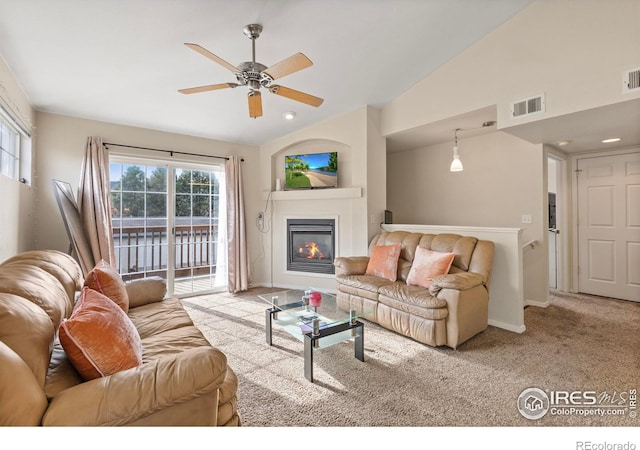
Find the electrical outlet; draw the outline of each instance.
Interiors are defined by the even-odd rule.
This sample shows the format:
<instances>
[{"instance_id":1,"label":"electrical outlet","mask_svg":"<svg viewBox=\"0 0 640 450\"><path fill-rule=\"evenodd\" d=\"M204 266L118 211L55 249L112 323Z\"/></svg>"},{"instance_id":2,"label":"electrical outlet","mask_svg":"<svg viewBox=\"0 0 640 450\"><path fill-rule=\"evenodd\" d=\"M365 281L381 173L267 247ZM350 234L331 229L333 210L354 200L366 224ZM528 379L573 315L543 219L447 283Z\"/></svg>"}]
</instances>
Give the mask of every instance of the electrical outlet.
<instances>
[{"instance_id":1,"label":"electrical outlet","mask_svg":"<svg viewBox=\"0 0 640 450\"><path fill-rule=\"evenodd\" d=\"M532 222L532 216L527 214L526 215L522 215L522 216L521 220L523 224L531 224Z\"/></svg>"}]
</instances>

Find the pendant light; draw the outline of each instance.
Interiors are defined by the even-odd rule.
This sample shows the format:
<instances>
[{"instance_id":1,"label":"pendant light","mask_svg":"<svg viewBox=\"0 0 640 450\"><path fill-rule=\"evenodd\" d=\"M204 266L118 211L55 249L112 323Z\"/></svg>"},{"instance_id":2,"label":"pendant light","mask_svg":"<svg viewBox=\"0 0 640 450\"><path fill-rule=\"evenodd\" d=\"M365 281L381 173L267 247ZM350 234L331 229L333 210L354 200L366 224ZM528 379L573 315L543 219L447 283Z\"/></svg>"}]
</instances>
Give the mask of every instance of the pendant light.
<instances>
[{"instance_id":1,"label":"pendant light","mask_svg":"<svg viewBox=\"0 0 640 450\"><path fill-rule=\"evenodd\" d=\"M455 131L454 136L453 159L450 166L450 172L458 172L463 171L463 166L461 161L459 157L459 153L457 137L457 132L461 130L458 127Z\"/></svg>"},{"instance_id":2,"label":"pendant light","mask_svg":"<svg viewBox=\"0 0 640 450\"><path fill-rule=\"evenodd\" d=\"M464 129L458 128L455 129L454 136L453 159L450 166L450 172L459 172L463 171L463 166L459 156L458 140L457 133L461 131L473 130L483 128L494 126L497 123L494 121L487 121L482 124L481 127Z\"/></svg>"}]
</instances>

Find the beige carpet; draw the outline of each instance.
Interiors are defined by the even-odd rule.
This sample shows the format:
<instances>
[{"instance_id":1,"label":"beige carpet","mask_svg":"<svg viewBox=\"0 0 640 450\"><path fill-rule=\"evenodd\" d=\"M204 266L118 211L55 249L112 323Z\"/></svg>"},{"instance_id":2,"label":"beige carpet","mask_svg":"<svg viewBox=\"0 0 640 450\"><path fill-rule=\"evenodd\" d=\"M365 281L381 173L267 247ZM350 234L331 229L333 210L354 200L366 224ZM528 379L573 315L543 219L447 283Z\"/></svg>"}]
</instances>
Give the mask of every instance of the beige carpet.
<instances>
[{"instance_id":1,"label":"beige carpet","mask_svg":"<svg viewBox=\"0 0 640 450\"><path fill-rule=\"evenodd\" d=\"M640 303L577 295L554 294L549 308L528 307L525 311L526 333L518 334L492 327L454 350L445 347L434 348L421 344L369 322L365 322L365 363L356 360L353 355L353 342L346 342L316 352L314 364L315 383L308 382L303 375L302 343L274 325L274 345L270 348L265 341L265 304L255 296L275 289L255 288L241 295L219 294L183 299L183 303L196 323L214 345L224 351L239 380L239 408L245 426L321 426L342 427L401 426L423 427L446 426L484 427L505 426L615 426L638 427L640 419L623 416L589 417L573 415L562 416L547 414L539 420L526 420L517 410L517 398L524 389L535 386L545 391L593 391L613 394L640 388Z\"/></svg>"}]
</instances>

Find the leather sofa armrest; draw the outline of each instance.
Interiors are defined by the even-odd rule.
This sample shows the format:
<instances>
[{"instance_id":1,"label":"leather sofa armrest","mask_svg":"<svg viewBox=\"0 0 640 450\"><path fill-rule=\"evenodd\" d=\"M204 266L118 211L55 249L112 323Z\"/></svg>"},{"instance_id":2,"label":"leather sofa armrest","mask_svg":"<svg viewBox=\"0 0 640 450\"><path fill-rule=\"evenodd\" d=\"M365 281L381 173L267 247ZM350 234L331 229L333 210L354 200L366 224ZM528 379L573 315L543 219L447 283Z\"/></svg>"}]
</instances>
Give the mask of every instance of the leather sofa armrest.
<instances>
[{"instance_id":1,"label":"leather sofa armrest","mask_svg":"<svg viewBox=\"0 0 640 450\"><path fill-rule=\"evenodd\" d=\"M164 299L167 291L166 280L159 277L147 277L149 278L137 279L129 281L126 284L127 293L129 298L129 307L132 308L160 301Z\"/></svg>"},{"instance_id":2,"label":"leather sofa armrest","mask_svg":"<svg viewBox=\"0 0 640 450\"><path fill-rule=\"evenodd\" d=\"M361 275L365 273L369 260L369 256L357 256L355 257L339 257L335 258L334 262L335 270L336 275L342 275L346 276L351 275Z\"/></svg>"},{"instance_id":3,"label":"leather sofa armrest","mask_svg":"<svg viewBox=\"0 0 640 450\"><path fill-rule=\"evenodd\" d=\"M461 291L467 290L484 284L481 275L470 272L460 272L460 273L441 275L434 278L429 288L429 291L432 296L437 297L438 293L443 289L453 289Z\"/></svg>"},{"instance_id":4,"label":"leather sofa armrest","mask_svg":"<svg viewBox=\"0 0 640 450\"><path fill-rule=\"evenodd\" d=\"M42 420L42 425L49 426L120 426L129 424L164 409L204 395L218 394L218 390L224 381L227 369L226 356L220 351L211 347L200 347L187 350L169 357L164 357L131 369L125 370L112 375L85 382L63 391L53 398ZM211 413L217 415L217 410Z\"/></svg>"}]
</instances>

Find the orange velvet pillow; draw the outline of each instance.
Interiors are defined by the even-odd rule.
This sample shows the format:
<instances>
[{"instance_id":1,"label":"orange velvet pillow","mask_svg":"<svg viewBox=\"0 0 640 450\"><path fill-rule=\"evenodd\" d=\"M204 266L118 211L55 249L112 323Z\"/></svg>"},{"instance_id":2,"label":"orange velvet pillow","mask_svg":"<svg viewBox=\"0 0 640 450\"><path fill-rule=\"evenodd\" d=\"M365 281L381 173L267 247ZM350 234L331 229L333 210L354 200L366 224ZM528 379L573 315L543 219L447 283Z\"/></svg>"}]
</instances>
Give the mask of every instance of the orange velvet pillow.
<instances>
[{"instance_id":1,"label":"orange velvet pillow","mask_svg":"<svg viewBox=\"0 0 640 450\"><path fill-rule=\"evenodd\" d=\"M115 269L105 261L101 260L86 277L84 285L92 289L101 293L112 300L121 307L124 312L128 314L129 306L129 299L125 283Z\"/></svg>"},{"instance_id":2,"label":"orange velvet pillow","mask_svg":"<svg viewBox=\"0 0 640 450\"><path fill-rule=\"evenodd\" d=\"M398 260L401 252L401 244L394 244L396 245L378 246L374 246L372 250L365 274L368 275L372 275L388 279L391 281L396 281L397 275Z\"/></svg>"},{"instance_id":3,"label":"orange velvet pillow","mask_svg":"<svg viewBox=\"0 0 640 450\"><path fill-rule=\"evenodd\" d=\"M69 318L64 320L59 327L59 340L71 363L85 381L113 374L120 371L139 366L142 362L142 346L139 334L129 317L111 300L97 291L84 287L72 314Z\"/></svg>"},{"instance_id":4,"label":"orange velvet pillow","mask_svg":"<svg viewBox=\"0 0 640 450\"><path fill-rule=\"evenodd\" d=\"M455 253L448 253L432 251L422 247L417 247L413 263L407 278L407 284L420 286L428 288L432 282L433 278L437 276L447 274L455 257Z\"/></svg>"}]
</instances>

